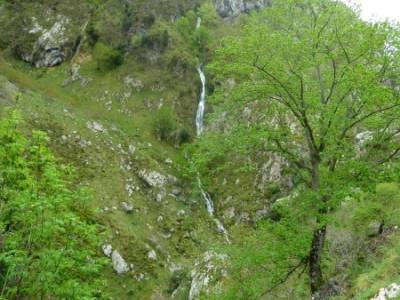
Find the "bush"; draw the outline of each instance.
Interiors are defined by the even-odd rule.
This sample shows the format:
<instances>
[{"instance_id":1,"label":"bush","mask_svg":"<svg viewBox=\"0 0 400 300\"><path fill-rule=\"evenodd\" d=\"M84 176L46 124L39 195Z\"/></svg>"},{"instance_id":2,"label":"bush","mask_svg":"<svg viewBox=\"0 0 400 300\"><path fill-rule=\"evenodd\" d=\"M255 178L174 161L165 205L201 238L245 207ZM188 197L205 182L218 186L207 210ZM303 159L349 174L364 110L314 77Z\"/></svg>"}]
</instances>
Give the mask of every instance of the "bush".
<instances>
[{"instance_id":1,"label":"bush","mask_svg":"<svg viewBox=\"0 0 400 300\"><path fill-rule=\"evenodd\" d=\"M93 22L90 22L86 31L88 38L89 45L92 47L95 46L98 41L100 37L99 33L98 32L95 27Z\"/></svg>"},{"instance_id":2,"label":"bush","mask_svg":"<svg viewBox=\"0 0 400 300\"><path fill-rule=\"evenodd\" d=\"M190 142L192 138L190 133L188 129L186 128L180 128L179 130L178 128L176 135L175 140L176 138L176 144L181 145Z\"/></svg>"},{"instance_id":3,"label":"bush","mask_svg":"<svg viewBox=\"0 0 400 300\"><path fill-rule=\"evenodd\" d=\"M98 69L104 71L113 69L119 66L123 63L123 56L120 50L113 49L100 42L96 43L96 44L94 48L94 52L93 53L96 60Z\"/></svg>"},{"instance_id":4,"label":"bush","mask_svg":"<svg viewBox=\"0 0 400 300\"><path fill-rule=\"evenodd\" d=\"M400 205L400 189L398 184L394 183L381 183L376 186L375 194L368 195L361 200L354 210L352 221L354 227L357 232L362 232L367 233L370 231L370 227L375 223L379 225L387 227L400 225L399 209Z\"/></svg>"},{"instance_id":5,"label":"bush","mask_svg":"<svg viewBox=\"0 0 400 300\"><path fill-rule=\"evenodd\" d=\"M177 127L177 120L176 116L174 112L171 108L167 107L162 107L156 114L153 121L153 130L158 139L165 141L171 141L172 136Z\"/></svg>"},{"instance_id":6,"label":"bush","mask_svg":"<svg viewBox=\"0 0 400 300\"><path fill-rule=\"evenodd\" d=\"M161 53L165 52L169 45L169 40L170 38L168 29L165 27L160 25L158 26L154 26L148 33L141 37L140 44L142 46L143 46L148 49L155 50Z\"/></svg>"},{"instance_id":7,"label":"bush","mask_svg":"<svg viewBox=\"0 0 400 300\"><path fill-rule=\"evenodd\" d=\"M71 168L59 164L47 147L48 137L43 132L33 132L31 139L26 139L18 128L18 116L14 114L10 118L0 121L0 221L1 234L0 253L0 266L2 275L0 279L2 290L0 298L9 299L98 299L102 285L100 278L103 259L98 251L99 237L99 228L84 216L92 217L87 201L89 198L86 192L71 186L72 177Z\"/></svg>"}]
</instances>

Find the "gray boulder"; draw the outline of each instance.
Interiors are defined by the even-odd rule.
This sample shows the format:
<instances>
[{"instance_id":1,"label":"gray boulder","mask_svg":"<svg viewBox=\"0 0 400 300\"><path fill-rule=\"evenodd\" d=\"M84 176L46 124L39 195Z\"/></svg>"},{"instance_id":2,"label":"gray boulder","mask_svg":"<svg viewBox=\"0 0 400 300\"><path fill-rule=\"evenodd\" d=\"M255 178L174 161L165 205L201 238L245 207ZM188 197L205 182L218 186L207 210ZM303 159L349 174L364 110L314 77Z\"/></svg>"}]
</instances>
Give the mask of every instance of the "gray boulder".
<instances>
[{"instance_id":1,"label":"gray boulder","mask_svg":"<svg viewBox=\"0 0 400 300\"><path fill-rule=\"evenodd\" d=\"M155 188L161 188L168 184L176 184L177 182L177 178L171 175L164 175L156 171L146 170L141 170L138 174L141 179L150 187Z\"/></svg>"},{"instance_id":2,"label":"gray boulder","mask_svg":"<svg viewBox=\"0 0 400 300\"><path fill-rule=\"evenodd\" d=\"M165 185L168 181L167 177L155 171L142 170L139 172L139 176L148 186L153 187L161 187Z\"/></svg>"},{"instance_id":3,"label":"gray boulder","mask_svg":"<svg viewBox=\"0 0 400 300\"><path fill-rule=\"evenodd\" d=\"M108 244L106 244L102 246L102 250L104 255L108 257L111 257L113 250L112 245Z\"/></svg>"},{"instance_id":4,"label":"gray boulder","mask_svg":"<svg viewBox=\"0 0 400 300\"><path fill-rule=\"evenodd\" d=\"M123 202L121 204L122 209L127 213L132 213L134 209L133 205L131 203Z\"/></svg>"},{"instance_id":5,"label":"gray boulder","mask_svg":"<svg viewBox=\"0 0 400 300\"><path fill-rule=\"evenodd\" d=\"M117 274L119 274L119 275L127 273L129 271L129 267L127 263L116 249L112 253L111 260L112 258L113 267Z\"/></svg>"},{"instance_id":6,"label":"gray boulder","mask_svg":"<svg viewBox=\"0 0 400 300\"><path fill-rule=\"evenodd\" d=\"M373 237L378 236L382 233L383 229L383 225L382 222L377 221L373 221L368 224L367 230L367 234L369 237Z\"/></svg>"}]
</instances>

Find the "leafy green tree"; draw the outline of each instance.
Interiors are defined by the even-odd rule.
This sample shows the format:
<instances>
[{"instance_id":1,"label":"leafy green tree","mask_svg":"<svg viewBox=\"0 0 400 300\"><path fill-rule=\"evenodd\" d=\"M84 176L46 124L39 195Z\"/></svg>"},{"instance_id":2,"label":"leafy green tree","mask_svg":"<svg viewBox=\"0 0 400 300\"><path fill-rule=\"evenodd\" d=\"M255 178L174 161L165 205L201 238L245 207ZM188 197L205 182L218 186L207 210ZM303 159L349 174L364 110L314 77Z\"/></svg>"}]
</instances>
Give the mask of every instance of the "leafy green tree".
<instances>
[{"instance_id":1,"label":"leafy green tree","mask_svg":"<svg viewBox=\"0 0 400 300\"><path fill-rule=\"evenodd\" d=\"M200 7L198 11L198 14L202 21L201 21L203 25L207 27L211 27L217 25L219 20L219 17L215 8L211 0L206 0Z\"/></svg>"},{"instance_id":2,"label":"leafy green tree","mask_svg":"<svg viewBox=\"0 0 400 300\"><path fill-rule=\"evenodd\" d=\"M1 240L0 249L0 298L11 299L90 299L101 298L102 283L99 278L103 263L99 255L99 229L92 219L88 204L88 193L81 189L74 188L71 182L73 174L71 169L58 163L47 147L48 137L42 132L34 132L29 140L23 136L19 128L20 120L18 114L12 113L10 117L0 122L0 233Z\"/></svg>"},{"instance_id":3,"label":"leafy green tree","mask_svg":"<svg viewBox=\"0 0 400 300\"><path fill-rule=\"evenodd\" d=\"M292 201L292 205L300 205L306 199L308 212L305 219L294 218L308 228L310 237L307 252L290 264L298 269L307 266L311 293L316 295L325 284L322 262L327 230L330 220L329 215L339 204L351 187L375 181L375 175L385 163L396 158L400 150L399 142L396 137L400 112L400 100L397 86L399 70L399 31L387 24L368 24L362 21L356 11L350 9L339 1L323 0L277 0L272 7L252 16L237 36L225 40L216 55L216 60L211 69L222 84L216 97L227 108L240 109L250 102L265 101L266 105L264 122L251 125L239 125L231 132L249 136L265 145L264 149L283 157L290 165L292 175L302 190L301 196ZM233 88L223 84L228 77L236 82ZM285 278L294 272L289 266L280 278ZM278 261L287 266L282 256Z\"/></svg>"}]
</instances>

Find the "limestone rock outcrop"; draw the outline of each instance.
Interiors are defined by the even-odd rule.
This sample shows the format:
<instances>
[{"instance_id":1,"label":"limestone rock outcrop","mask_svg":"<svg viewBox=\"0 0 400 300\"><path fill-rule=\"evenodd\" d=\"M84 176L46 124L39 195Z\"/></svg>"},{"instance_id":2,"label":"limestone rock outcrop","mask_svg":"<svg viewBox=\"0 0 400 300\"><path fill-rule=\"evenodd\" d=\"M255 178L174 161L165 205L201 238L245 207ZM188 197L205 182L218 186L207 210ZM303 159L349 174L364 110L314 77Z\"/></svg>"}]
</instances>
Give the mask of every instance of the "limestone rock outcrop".
<instances>
[{"instance_id":1,"label":"limestone rock outcrop","mask_svg":"<svg viewBox=\"0 0 400 300\"><path fill-rule=\"evenodd\" d=\"M117 250L114 250L112 253L112 257L111 255L114 270L120 275L128 272L129 270L129 266L121 255Z\"/></svg>"},{"instance_id":2,"label":"limestone rock outcrop","mask_svg":"<svg viewBox=\"0 0 400 300\"><path fill-rule=\"evenodd\" d=\"M13 5L4 5L0 12L0 19L7 19L10 21L1 23L0 32L2 39L1 43L12 50L16 56L38 68L57 66L73 56L78 46L89 19L89 7L85 1L71 0L69 1L58 2L50 6L40 1L18 1L18 3ZM10 15L16 16L10 20L6 17Z\"/></svg>"},{"instance_id":3,"label":"limestone rock outcrop","mask_svg":"<svg viewBox=\"0 0 400 300\"><path fill-rule=\"evenodd\" d=\"M226 272L225 268L227 263L227 255L218 254L212 251L207 251L202 258L195 262L194 268L191 273L192 282L191 283L189 295L189 300L193 300L198 299L201 294L203 293L207 294L210 288L209 285L214 282L223 277L226 276Z\"/></svg>"},{"instance_id":4,"label":"limestone rock outcrop","mask_svg":"<svg viewBox=\"0 0 400 300\"><path fill-rule=\"evenodd\" d=\"M272 0L214 0L214 4L220 16L224 18L230 18L235 17L239 15L244 12L248 12L254 10L261 9L270 5Z\"/></svg>"},{"instance_id":5,"label":"limestone rock outcrop","mask_svg":"<svg viewBox=\"0 0 400 300\"><path fill-rule=\"evenodd\" d=\"M400 285L396 284L397 283L392 283L392 284L385 288L381 288L378 294L373 298L370 300L379 300L398 299L396 298L400 296Z\"/></svg>"}]
</instances>

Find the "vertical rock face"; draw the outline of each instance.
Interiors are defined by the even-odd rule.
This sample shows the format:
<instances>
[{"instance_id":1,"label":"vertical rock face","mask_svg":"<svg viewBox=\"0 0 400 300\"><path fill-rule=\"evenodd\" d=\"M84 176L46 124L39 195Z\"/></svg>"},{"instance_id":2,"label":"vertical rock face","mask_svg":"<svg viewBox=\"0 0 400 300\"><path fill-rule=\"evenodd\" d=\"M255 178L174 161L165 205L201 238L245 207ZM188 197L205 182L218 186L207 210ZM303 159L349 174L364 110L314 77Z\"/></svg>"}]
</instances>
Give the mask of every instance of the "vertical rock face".
<instances>
[{"instance_id":1,"label":"vertical rock face","mask_svg":"<svg viewBox=\"0 0 400 300\"><path fill-rule=\"evenodd\" d=\"M248 12L252 10L259 9L269 6L271 4L271 0L214 0L215 6L220 16L224 18L228 18L235 17L239 15L244 12Z\"/></svg>"},{"instance_id":2,"label":"vertical rock face","mask_svg":"<svg viewBox=\"0 0 400 300\"><path fill-rule=\"evenodd\" d=\"M67 41L65 37L66 30L66 26L68 26L69 20L64 16L58 15L55 19L53 24L49 28L45 28L40 25L36 18L32 17L32 28L29 30L29 34L39 36L32 46L31 51L22 52L21 55L24 60L33 64L37 67L51 67L59 64L63 62L67 55L64 45Z\"/></svg>"},{"instance_id":3,"label":"vertical rock face","mask_svg":"<svg viewBox=\"0 0 400 300\"><path fill-rule=\"evenodd\" d=\"M84 27L88 20L89 16L89 9L84 1L72 0L55 3L51 6L41 1L17 1L16 4L3 6L0 10L0 21L4 20L0 25L0 33L2 40L3 47L8 47L20 58L36 67L52 67L60 64L72 56L79 40ZM5 19L10 21L4 23Z\"/></svg>"}]
</instances>

